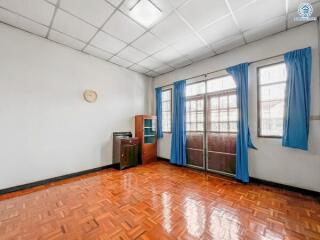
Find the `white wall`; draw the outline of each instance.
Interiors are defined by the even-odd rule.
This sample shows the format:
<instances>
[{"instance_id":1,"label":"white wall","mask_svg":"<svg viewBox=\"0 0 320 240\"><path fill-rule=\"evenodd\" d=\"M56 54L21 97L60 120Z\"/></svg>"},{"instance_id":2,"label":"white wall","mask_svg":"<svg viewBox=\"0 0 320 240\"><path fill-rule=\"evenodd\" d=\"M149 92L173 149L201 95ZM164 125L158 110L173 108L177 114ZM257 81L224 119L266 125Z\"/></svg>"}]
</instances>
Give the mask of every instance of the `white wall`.
<instances>
[{"instance_id":1,"label":"white wall","mask_svg":"<svg viewBox=\"0 0 320 240\"><path fill-rule=\"evenodd\" d=\"M137 73L119 67L115 65L13 28L0 23L0 164L0 189L76 172L111 164L112 160L112 132L117 131L134 131L134 115L139 114L149 113L150 109L148 97L152 80ZM96 103L88 103L84 101L82 95L85 89L94 89L98 94L98 99Z\"/></svg>"},{"instance_id":2,"label":"white wall","mask_svg":"<svg viewBox=\"0 0 320 240\"><path fill-rule=\"evenodd\" d=\"M256 77L257 66L280 60L279 58L258 62L250 65L249 70L249 121L253 141L258 148L258 151L250 150L249 156L250 176L266 180L298 187L318 191L320 192L320 121L311 121L310 126L310 134L309 138L310 148L309 152L281 147L281 140L275 139L257 138L257 75ZM316 23L310 23L264 39L233 50L223 54L158 77L154 79L154 87L166 85L178 80L221 69L244 62L249 62L281 54L288 51L300 48L312 46L313 55L311 116L320 116L320 97L319 74L318 37ZM170 157L171 134L165 134L164 139L159 141L158 156L166 158ZM224 74L222 72L215 75Z\"/></svg>"}]
</instances>

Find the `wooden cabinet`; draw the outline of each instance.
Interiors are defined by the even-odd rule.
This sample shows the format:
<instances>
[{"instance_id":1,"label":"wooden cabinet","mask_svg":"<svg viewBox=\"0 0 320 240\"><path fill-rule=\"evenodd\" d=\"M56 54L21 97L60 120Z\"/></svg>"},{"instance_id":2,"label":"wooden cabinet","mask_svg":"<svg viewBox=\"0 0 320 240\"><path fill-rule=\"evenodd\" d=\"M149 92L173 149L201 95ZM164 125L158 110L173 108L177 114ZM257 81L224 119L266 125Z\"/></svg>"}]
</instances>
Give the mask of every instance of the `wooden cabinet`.
<instances>
[{"instance_id":1,"label":"wooden cabinet","mask_svg":"<svg viewBox=\"0 0 320 240\"><path fill-rule=\"evenodd\" d=\"M138 139L139 137L140 147L140 164L144 164L156 161L157 149L157 143L156 128L157 130L156 123L156 116L146 115L138 115L136 116L135 117L135 135Z\"/></svg>"}]
</instances>

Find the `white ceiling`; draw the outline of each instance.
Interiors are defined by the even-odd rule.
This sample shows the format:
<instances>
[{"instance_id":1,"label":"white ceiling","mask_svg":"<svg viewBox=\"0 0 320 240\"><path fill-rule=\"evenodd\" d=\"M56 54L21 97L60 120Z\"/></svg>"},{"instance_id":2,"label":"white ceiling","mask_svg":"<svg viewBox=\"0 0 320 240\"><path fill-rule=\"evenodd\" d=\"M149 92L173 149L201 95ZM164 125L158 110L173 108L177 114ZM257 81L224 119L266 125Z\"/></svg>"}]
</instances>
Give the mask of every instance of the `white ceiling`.
<instances>
[{"instance_id":1,"label":"white ceiling","mask_svg":"<svg viewBox=\"0 0 320 240\"><path fill-rule=\"evenodd\" d=\"M0 0L0 21L70 47L132 70L154 77L188 65L200 60L219 54L248 43L302 24L292 20L297 16L297 8L300 2L309 2L313 4L314 10L314 16L318 16L320 12L320 0L182 0L152 0L162 11L162 15L158 21L148 28L140 24L131 17L129 9L137 0Z\"/></svg>"}]
</instances>

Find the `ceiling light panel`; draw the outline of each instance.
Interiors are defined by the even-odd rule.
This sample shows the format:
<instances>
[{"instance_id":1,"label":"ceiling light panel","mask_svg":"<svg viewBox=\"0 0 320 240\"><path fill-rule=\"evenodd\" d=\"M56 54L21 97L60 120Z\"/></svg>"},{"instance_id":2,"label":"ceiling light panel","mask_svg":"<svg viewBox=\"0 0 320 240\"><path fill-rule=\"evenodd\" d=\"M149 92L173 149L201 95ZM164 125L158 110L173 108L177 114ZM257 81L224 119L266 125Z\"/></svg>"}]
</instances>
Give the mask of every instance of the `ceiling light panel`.
<instances>
[{"instance_id":1,"label":"ceiling light panel","mask_svg":"<svg viewBox=\"0 0 320 240\"><path fill-rule=\"evenodd\" d=\"M190 1L189 1L178 9L178 10L187 21L196 29L200 29L222 17L227 15L230 14L230 13L227 6L225 2L225 0L200 0L202 1L196 0L192 0Z\"/></svg>"},{"instance_id":2,"label":"ceiling light panel","mask_svg":"<svg viewBox=\"0 0 320 240\"><path fill-rule=\"evenodd\" d=\"M234 14L236 18L237 19L242 31L243 31L256 27L260 25L265 24L265 22L273 18L278 17L285 15L285 1L281 0L282 1L276 0L270 0L266 1L260 0L258 0L253 3L239 10L234 12Z\"/></svg>"},{"instance_id":3,"label":"ceiling light panel","mask_svg":"<svg viewBox=\"0 0 320 240\"><path fill-rule=\"evenodd\" d=\"M103 30L118 38L123 41L128 43L131 42L140 36L146 30L140 26L129 18L120 12L118 10L110 19L103 28Z\"/></svg>"},{"instance_id":4,"label":"ceiling light panel","mask_svg":"<svg viewBox=\"0 0 320 240\"><path fill-rule=\"evenodd\" d=\"M35 34L43 37L46 36L47 32L48 32L48 28L40 24L38 24L32 21L18 15L12 13L6 10L0 8L0 21L21 29Z\"/></svg>"},{"instance_id":5,"label":"ceiling light panel","mask_svg":"<svg viewBox=\"0 0 320 240\"><path fill-rule=\"evenodd\" d=\"M59 3L61 8L66 10L84 20L90 23L99 28L106 20L111 14L114 10L114 7L113 7L108 3L104 0L75 0L77 1L71 0L63 0Z\"/></svg>"},{"instance_id":6,"label":"ceiling light panel","mask_svg":"<svg viewBox=\"0 0 320 240\"><path fill-rule=\"evenodd\" d=\"M161 10L161 14L157 20L150 25L149 21L146 21L146 23L139 22L135 16L135 10L132 14L133 7L138 3L138 0L125 0L123 4L121 5L120 9L126 14L134 19L141 24L147 28L149 28L153 26L168 16L168 15L174 8L171 4L171 0L152 0L152 4L153 2L155 6Z\"/></svg>"},{"instance_id":7,"label":"ceiling light panel","mask_svg":"<svg viewBox=\"0 0 320 240\"><path fill-rule=\"evenodd\" d=\"M127 45L123 42L101 31L92 39L91 43L92 45L107 51L114 54L118 52Z\"/></svg>"},{"instance_id":8,"label":"ceiling light panel","mask_svg":"<svg viewBox=\"0 0 320 240\"><path fill-rule=\"evenodd\" d=\"M113 55L110 53L98 48L88 45L90 46L88 46L84 49L84 53L85 52L93 56L99 57L99 58L107 60L108 59L112 57Z\"/></svg>"},{"instance_id":9,"label":"ceiling light panel","mask_svg":"<svg viewBox=\"0 0 320 240\"><path fill-rule=\"evenodd\" d=\"M149 27L153 25L160 18L162 14L161 9L152 2L149 0L138 0L138 1L130 10L130 16L144 26L148 28Z\"/></svg>"},{"instance_id":10,"label":"ceiling light panel","mask_svg":"<svg viewBox=\"0 0 320 240\"><path fill-rule=\"evenodd\" d=\"M10 10L14 12L29 18L39 23L49 26L54 12L54 6L42 0L34 0L30 1L22 0L1 0L0 2L0 6Z\"/></svg>"},{"instance_id":11,"label":"ceiling light panel","mask_svg":"<svg viewBox=\"0 0 320 240\"><path fill-rule=\"evenodd\" d=\"M97 29L90 25L71 15L59 9L58 9L54 20L52 28L60 31L75 38L85 42L89 41L90 38L96 33Z\"/></svg>"},{"instance_id":12,"label":"ceiling light panel","mask_svg":"<svg viewBox=\"0 0 320 240\"><path fill-rule=\"evenodd\" d=\"M146 33L134 42L131 45L151 55L152 54L164 48L165 48L166 45L151 33L148 32Z\"/></svg>"},{"instance_id":13,"label":"ceiling light panel","mask_svg":"<svg viewBox=\"0 0 320 240\"><path fill-rule=\"evenodd\" d=\"M121 57L122 58L128 60L134 63L138 62L147 57L147 55L136 49L130 46L128 46L117 55Z\"/></svg>"},{"instance_id":14,"label":"ceiling light panel","mask_svg":"<svg viewBox=\"0 0 320 240\"><path fill-rule=\"evenodd\" d=\"M86 44L82 42L78 40L77 40L59 32L52 30L51 30L49 35L48 37L49 39L62 44L70 47L74 49L81 50L85 45Z\"/></svg>"},{"instance_id":15,"label":"ceiling light panel","mask_svg":"<svg viewBox=\"0 0 320 240\"><path fill-rule=\"evenodd\" d=\"M173 13L167 18L159 24L152 29L151 32L153 33L161 39L168 44L172 44L181 40L185 39L185 37L191 35L192 33L191 29L187 26L185 22L180 19L175 13Z\"/></svg>"}]
</instances>

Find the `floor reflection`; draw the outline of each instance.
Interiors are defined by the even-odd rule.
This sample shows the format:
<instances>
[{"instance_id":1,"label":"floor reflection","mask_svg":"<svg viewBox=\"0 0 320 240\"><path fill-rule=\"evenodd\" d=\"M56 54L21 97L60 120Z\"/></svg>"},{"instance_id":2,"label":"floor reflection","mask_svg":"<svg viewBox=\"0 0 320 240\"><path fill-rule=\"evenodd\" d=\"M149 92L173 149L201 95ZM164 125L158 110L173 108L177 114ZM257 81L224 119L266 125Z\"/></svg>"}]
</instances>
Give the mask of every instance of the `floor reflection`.
<instances>
[{"instance_id":1,"label":"floor reflection","mask_svg":"<svg viewBox=\"0 0 320 240\"><path fill-rule=\"evenodd\" d=\"M203 202L196 200L190 197L186 197L184 205L185 212L184 210L184 216L186 220L187 226L187 230L189 234L195 237L200 238L200 237L204 232L206 221L206 215L205 208L203 204Z\"/></svg>"}]
</instances>

